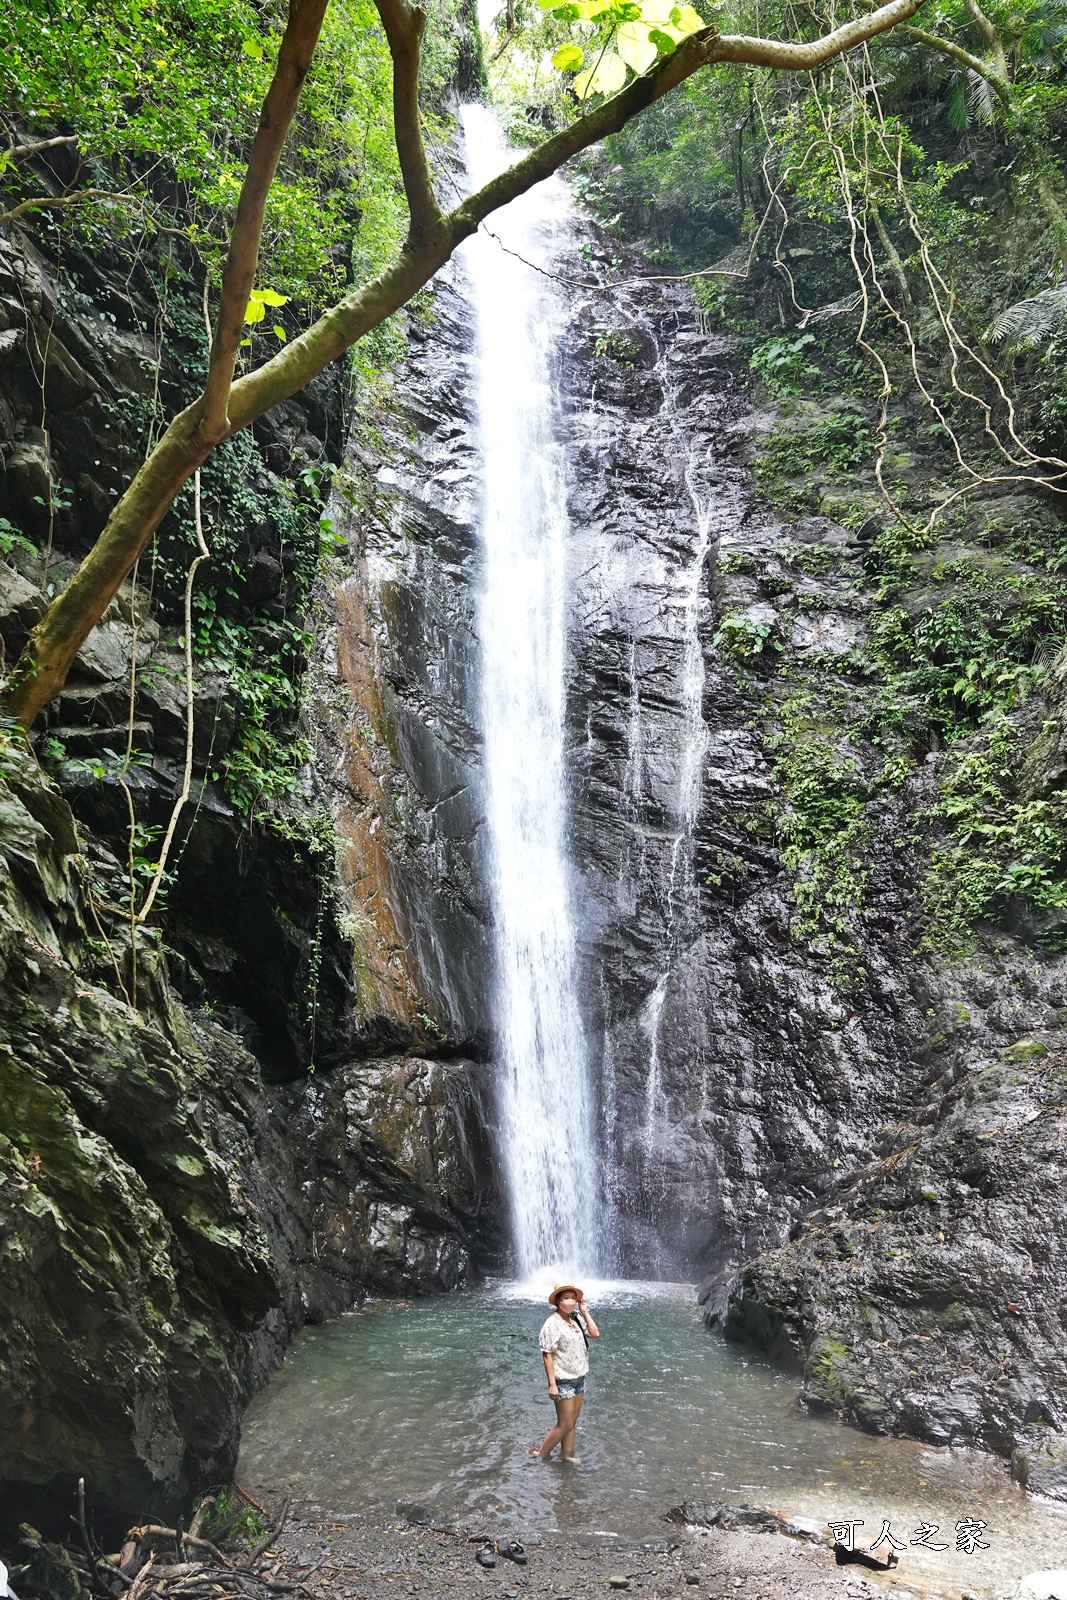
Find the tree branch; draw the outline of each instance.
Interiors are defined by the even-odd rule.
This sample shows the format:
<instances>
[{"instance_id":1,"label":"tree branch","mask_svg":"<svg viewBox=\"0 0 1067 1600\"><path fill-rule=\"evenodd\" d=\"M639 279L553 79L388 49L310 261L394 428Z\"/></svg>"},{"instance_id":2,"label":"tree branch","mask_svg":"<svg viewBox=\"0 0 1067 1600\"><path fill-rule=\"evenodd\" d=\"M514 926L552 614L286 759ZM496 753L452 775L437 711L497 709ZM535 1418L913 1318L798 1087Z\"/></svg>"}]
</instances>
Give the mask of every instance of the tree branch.
<instances>
[{"instance_id":1,"label":"tree branch","mask_svg":"<svg viewBox=\"0 0 1067 1600\"><path fill-rule=\"evenodd\" d=\"M425 9L406 0L374 0L387 38L393 63L393 107L394 135L409 211L409 230L406 248L414 250L426 244L441 227L442 215L435 196L422 136L418 97L421 44L426 22Z\"/></svg>"},{"instance_id":2,"label":"tree branch","mask_svg":"<svg viewBox=\"0 0 1067 1600\"><path fill-rule=\"evenodd\" d=\"M24 159L54 148L71 145L77 145L79 136L57 136L50 138L19 145L11 144L1 153L9 160Z\"/></svg>"},{"instance_id":3,"label":"tree branch","mask_svg":"<svg viewBox=\"0 0 1067 1600\"><path fill-rule=\"evenodd\" d=\"M516 34L515 0L507 0L506 13L506 31L500 41L490 55L489 59L491 63L499 59Z\"/></svg>"},{"instance_id":4,"label":"tree branch","mask_svg":"<svg viewBox=\"0 0 1067 1600\"><path fill-rule=\"evenodd\" d=\"M988 63L957 44L910 24L902 24L898 31L955 60L987 81L1004 102L1010 98L1011 87L1006 76L999 76Z\"/></svg>"},{"instance_id":5,"label":"tree branch","mask_svg":"<svg viewBox=\"0 0 1067 1600\"><path fill-rule=\"evenodd\" d=\"M0 214L0 224L12 222L33 210L49 208L63 208L94 199L108 199L132 206L150 220L159 232L188 239L190 230L162 225L139 197L127 194L93 187L59 196L40 196L27 199L8 211Z\"/></svg>"},{"instance_id":6,"label":"tree branch","mask_svg":"<svg viewBox=\"0 0 1067 1600\"><path fill-rule=\"evenodd\" d=\"M981 9L976 0L965 0L966 9L972 20L989 45L994 57L995 69L998 76L1005 80L1009 77L1006 54L1000 33Z\"/></svg>"},{"instance_id":7,"label":"tree branch","mask_svg":"<svg viewBox=\"0 0 1067 1600\"><path fill-rule=\"evenodd\" d=\"M290 0L289 13L272 81L264 101L240 196L223 274L219 310L211 346L208 371L198 428L199 437L210 447L225 437L228 430L227 404L244 324L244 317L257 269L267 199L321 29L329 0Z\"/></svg>"},{"instance_id":8,"label":"tree branch","mask_svg":"<svg viewBox=\"0 0 1067 1600\"><path fill-rule=\"evenodd\" d=\"M894 0L874 11L843 25L821 38L809 43L779 42L744 36L723 36L717 60L789 70L813 71L827 62L893 27L914 14L922 0Z\"/></svg>"},{"instance_id":9,"label":"tree branch","mask_svg":"<svg viewBox=\"0 0 1067 1600\"><path fill-rule=\"evenodd\" d=\"M26 728L65 682L71 663L182 487L219 440L247 426L275 404L304 387L327 364L408 301L488 215L557 170L569 158L618 129L705 65L720 61L810 70L912 16L922 0L892 0L887 4L807 45L723 35L710 27L692 35L618 93L495 178L426 231L412 233L396 261L377 278L346 297L264 365L230 385L234 356L221 357L216 370L225 372L226 386L215 389L222 397L222 433L214 437L204 424L204 396L174 418L118 503L98 541L31 634L3 694L3 708ZM239 246L235 236L227 266L230 294L227 334L221 310L214 338L232 337L235 354L254 272L266 195L261 189L265 158L260 163L255 189L258 211L251 205L237 221L245 230ZM409 154L422 152L410 52L410 37L423 26L410 6L399 24L409 32L396 71L408 74L403 138L418 137ZM327 0L292 0L291 20L298 8L321 19ZM283 136L274 125L272 135L278 150ZM380 0L385 11L402 0Z\"/></svg>"}]
</instances>

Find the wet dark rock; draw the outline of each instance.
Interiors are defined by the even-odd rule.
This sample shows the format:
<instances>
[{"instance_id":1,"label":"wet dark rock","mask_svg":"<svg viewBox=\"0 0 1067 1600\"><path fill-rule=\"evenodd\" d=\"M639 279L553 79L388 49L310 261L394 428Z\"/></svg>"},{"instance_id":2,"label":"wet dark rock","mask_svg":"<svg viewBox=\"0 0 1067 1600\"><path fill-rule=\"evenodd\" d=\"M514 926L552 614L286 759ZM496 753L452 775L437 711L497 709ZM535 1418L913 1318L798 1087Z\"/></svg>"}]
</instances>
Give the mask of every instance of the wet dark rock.
<instances>
[{"instance_id":1,"label":"wet dark rock","mask_svg":"<svg viewBox=\"0 0 1067 1600\"><path fill-rule=\"evenodd\" d=\"M159 1506L232 1472L243 1405L270 1372L294 1326L342 1311L370 1286L401 1293L456 1286L469 1270L471 1239L487 1179L475 1077L462 1064L407 1060L354 1065L296 1093L269 1095L254 1059L234 1034L179 1006L167 988L166 968L151 947L140 950L140 1011L101 986L108 962L88 939L85 868L71 814L27 755L8 749L0 789L3 915L0 936L0 1090L5 1108L0 1187L0 1252L5 1288L0 1314L0 1414L5 1492L12 1501L65 1493L83 1472L101 1504Z\"/></svg>"},{"instance_id":2,"label":"wet dark rock","mask_svg":"<svg viewBox=\"0 0 1067 1600\"><path fill-rule=\"evenodd\" d=\"M1019 1481L1056 1483L1061 1472L1055 1445L1044 1453L1038 1441L1067 1417L1067 1365L1062 1338L1065 1310L1056 1243L1067 1226L1063 1205L1065 1161L1058 1123L1067 1068L1067 1050L1028 1039L1004 1049L999 1060L976 1060L958 1087L939 1100L931 1125L903 1124L892 1130L888 1148L832 1190L790 1241L744 1266L722 1319L727 1334L794 1357L803 1368L802 1396L811 1406L835 1409L869 1431L902 1431L939 1444L978 1443L1012 1456Z\"/></svg>"},{"instance_id":3,"label":"wet dark rock","mask_svg":"<svg viewBox=\"0 0 1067 1600\"><path fill-rule=\"evenodd\" d=\"M1049 1429L1047 1419L1037 1415L1029 1415L1026 1421L1043 1424L1042 1433L1032 1435L1030 1441L1012 1451L1011 1468L1013 1479L1031 1492L1052 1499L1067 1500L1067 1434ZM1046 1406L1031 1409L1045 1411Z\"/></svg>"},{"instance_id":4,"label":"wet dark rock","mask_svg":"<svg viewBox=\"0 0 1067 1600\"><path fill-rule=\"evenodd\" d=\"M690 1527L717 1528L724 1530L745 1529L768 1533L779 1533L814 1543L820 1542L819 1535L805 1526L759 1507L701 1500L688 1500L666 1513L666 1520ZM699 1577L692 1579L687 1575L686 1582L699 1582Z\"/></svg>"}]
</instances>

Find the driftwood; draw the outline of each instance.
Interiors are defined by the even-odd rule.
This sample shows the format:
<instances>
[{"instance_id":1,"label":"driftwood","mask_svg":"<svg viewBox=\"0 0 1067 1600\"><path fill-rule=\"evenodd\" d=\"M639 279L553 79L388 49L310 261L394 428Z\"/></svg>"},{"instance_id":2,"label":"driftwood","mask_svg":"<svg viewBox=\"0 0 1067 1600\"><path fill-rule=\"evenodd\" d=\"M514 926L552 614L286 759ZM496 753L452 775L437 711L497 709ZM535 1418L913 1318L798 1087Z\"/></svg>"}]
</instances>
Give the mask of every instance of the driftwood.
<instances>
[{"instance_id":1,"label":"driftwood","mask_svg":"<svg viewBox=\"0 0 1067 1600\"><path fill-rule=\"evenodd\" d=\"M95 1600L278 1600L284 1596L311 1595L300 1579L258 1569L258 1564L283 1531L291 1508L288 1496L276 1519L240 1486L234 1486L241 1499L253 1507L268 1525L264 1535L249 1549L234 1531L232 1515L223 1517L216 1543L202 1532L219 1504L219 1494L205 1496L197 1507L186 1530L181 1519L172 1527L150 1520L129 1529L117 1554L107 1555L95 1535L91 1517L87 1516L85 1482L80 1478L73 1521L78 1542L52 1547L55 1556L76 1568L84 1589ZM12 1570L25 1600L34 1600L33 1560ZM31 1554L40 1550L44 1542L24 1540Z\"/></svg>"}]
</instances>

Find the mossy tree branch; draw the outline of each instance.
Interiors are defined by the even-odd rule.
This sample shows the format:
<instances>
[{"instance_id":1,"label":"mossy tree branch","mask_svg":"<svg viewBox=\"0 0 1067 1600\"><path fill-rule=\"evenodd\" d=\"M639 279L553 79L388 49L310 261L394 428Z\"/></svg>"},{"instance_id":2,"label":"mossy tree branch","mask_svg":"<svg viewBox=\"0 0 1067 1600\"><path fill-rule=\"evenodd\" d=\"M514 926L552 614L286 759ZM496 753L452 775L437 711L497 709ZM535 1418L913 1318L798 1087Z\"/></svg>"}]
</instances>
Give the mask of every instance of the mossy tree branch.
<instances>
[{"instance_id":1,"label":"mossy tree branch","mask_svg":"<svg viewBox=\"0 0 1067 1600\"><path fill-rule=\"evenodd\" d=\"M267 200L330 0L290 0L289 13L272 80L263 105L238 203L223 272L220 303L209 355L209 370L197 426L198 437L210 448L228 434L227 403L244 325L244 317L257 270Z\"/></svg>"},{"instance_id":2,"label":"mossy tree branch","mask_svg":"<svg viewBox=\"0 0 1067 1600\"><path fill-rule=\"evenodd\" d=\"M406 248L413 251L428 244L442 223L442 215L435 196L423 140L418 98L421 45L426 23L424 8L407 0L374 0L389 46L393 67L393 102L394 136L409 212L409 229Z\"/></svg>"},{"instance_id":3,"label":"mossy tree branch","mask_svg":"<svg viewBox=\"0 0 1067 1600\"><path fill-rule=\"evenodd\" d=\"M267 194L310 61L328 0L292 0L286 35L262 115L234 227L205 393L171 421L114 509L98 541L34 629L6 685L0 705L26 728L64 683L77 652L106 609L178 493L215 446L306 385L326 365L411 299L487 216L560 168L569 158L619 129L705 66L722 61L787 70L810 71L913 16L921 0L894 0L808 44L720 34L713 26L692 34L617 94L561 131L443 216L437 208L423 146L416 96L424 15L410 0L376 0L393 59L396 138L411 218L410 232L396 260L379 276L347 296L260 368L231 383L249 291L253 284Z\"/></svg>"}]
</instances>

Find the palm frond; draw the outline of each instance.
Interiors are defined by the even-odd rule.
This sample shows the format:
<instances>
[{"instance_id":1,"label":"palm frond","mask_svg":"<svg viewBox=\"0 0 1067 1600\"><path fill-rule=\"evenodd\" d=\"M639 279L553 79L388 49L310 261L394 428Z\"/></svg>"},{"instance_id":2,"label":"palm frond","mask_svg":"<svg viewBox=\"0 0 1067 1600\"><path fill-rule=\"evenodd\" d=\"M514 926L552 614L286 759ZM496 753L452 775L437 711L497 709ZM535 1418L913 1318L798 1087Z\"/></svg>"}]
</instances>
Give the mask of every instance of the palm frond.
<instances>
[{"instance_id":1,"label":"palm frond","mask_svg":"<svg viewBox=\"0 0 1067 1600\"><path fill-rule=\"evenodd\" d=\"M970 112L977 122L988 125L994 121L996 110L996 97L992 86L987 79L969 68L967 72L968 86L968 97Z\"/></svg>"},{"instance_id":2,"label":"palm frond","mask_svg":"<svg viewBox=\"0 0 1067 1600\"><path fill-rule=\"evenodd\" d=\"M986 336L992 343L1004 343L1020 349L1031 348L1067 327L1067 284L1059 284L1013 304L1000 312L990 325Z\"/></svg>"},{"instance_id":3,"label":"palm frond","mask_svg":"<svg viewBox=\"0 0 1067 1600\"><path fill-rule=\"evenodd\" d=\"M962 134L969 130L970 120L966 98L959 78L957 77L952 86L947 109L948 119L955 132Z\"/></svg>"}]
</instances>

